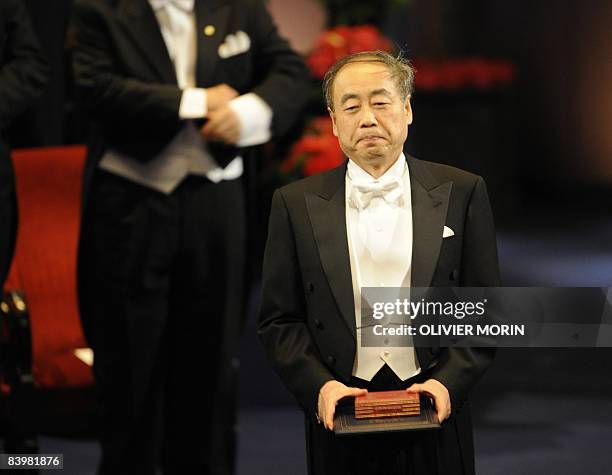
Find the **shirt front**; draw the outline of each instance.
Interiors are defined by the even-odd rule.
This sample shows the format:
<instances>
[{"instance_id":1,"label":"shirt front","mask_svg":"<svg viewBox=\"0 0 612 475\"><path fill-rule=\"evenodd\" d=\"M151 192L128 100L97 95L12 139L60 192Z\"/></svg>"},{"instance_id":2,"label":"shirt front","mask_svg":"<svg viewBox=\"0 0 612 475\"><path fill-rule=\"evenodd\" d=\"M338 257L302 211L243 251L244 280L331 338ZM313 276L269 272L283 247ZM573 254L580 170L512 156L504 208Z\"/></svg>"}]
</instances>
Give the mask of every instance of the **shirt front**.
<instances>
[{"instance_id":1,"label":"shirt front","mask_svg":"<svg viewBox=\"0 0 612 475\"><path fill-rule=\"evenodd\" d=\"M213 182L235 179L243 174L243 162L241 157L237 157L224 168L220 168L209 151L206 142L192 119L205 118L208 112L206 89L195 87L195 74L197 61L196 18L193 9L195 3L184 0L177 2L162 0L149 0L159 25L169 55L174 65L178 85L183 91L179 108L179 118L184 120L184 125L169 144L155 157L144 163L110 148L100 160L100 168L166 194L171 193L188 174L205 176ZM228 104L238 116L241 130L237 146L242 147L261 144L269 140L271 135L270 129L272 114L270 107L256 94L248 93L231 100Z\"/></svg>"},{"instance_id":2,"label":"shirt front","mask_svg":"<svg viewBox=\"0 0 612 475\"><path fill-rule=\"evenodd\" d=\"M409 172L405 157L402 153L397 160L381 178L376 179L363 170L353 161L349 159L345 180L347 235L348 239L357 331L357 346L352 375L369 382L386 363L401 380L405 380L421 372L413 346L390 347L362 347L362 332L372 330L361 327L361 287L410 287L413 234L412 227L411 191ZM390 180L399 180L403 187L403 193L398 203L390 203L380 196L374 196L365 208L356 204L354 196L356 187L360 184L376 184L388 182Z\"/></svg>"}]
</instances>

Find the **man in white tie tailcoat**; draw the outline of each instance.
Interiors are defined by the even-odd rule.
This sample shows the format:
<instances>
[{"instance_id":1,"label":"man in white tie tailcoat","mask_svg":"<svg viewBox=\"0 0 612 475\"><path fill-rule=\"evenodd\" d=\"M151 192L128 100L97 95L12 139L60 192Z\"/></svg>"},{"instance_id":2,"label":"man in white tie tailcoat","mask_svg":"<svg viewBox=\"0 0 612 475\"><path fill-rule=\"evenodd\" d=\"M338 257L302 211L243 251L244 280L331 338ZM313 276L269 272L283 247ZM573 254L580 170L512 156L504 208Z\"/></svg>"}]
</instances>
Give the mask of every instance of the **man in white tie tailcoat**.
<instances>
[{"instance_id":1,"label":"man in white tie tailcoat","mask_svg":"<svg viewBox=\"0 0 612 475\"><path fill-rule=\"evenodd\" d=\"M83 216L79 254L79 297L82 323L88 341L94 351L94 369L102 414L102 454L100 474L155 474L160 466L165 474L232 474L235 437L235 385L239 336L244 318L243 304L246 246L246 206L242 180L252 158L249 148L286 132L295 123L306 97L308 72L302 60L279 35L262 0L79 0L75 3L73 25L75 33L74 69L76 87L93 121L84 181Z\"/></svg>"},{"instance_id":2,"label":"man in white tie tailcoat","mask_svg":"<svg viewBox=\"0 0 612 475\"><path fill-rule=\"evenodd\" d=\"M497 286L499 282L495 229L483 178L448 166L419 160L402 153L413 116L410 100L414 72L407 61L381 52L365 52L346 57L331 68L323 84L334 132L348 160L345 165L278 189L274 195L264 262L259 336L273 366L305 412L309 472L314 475L383 473L387 475L474 474L474 453L468 393L493 359L494 350L487 348L429 347L422 345L398 347L374 347L361 344L361 287ZM431 396L442 428L438 431L382 435L339 437L332 432L335 408L341 399L359 396L367 391L409 389Z\"/></svg>"}]
</instances>

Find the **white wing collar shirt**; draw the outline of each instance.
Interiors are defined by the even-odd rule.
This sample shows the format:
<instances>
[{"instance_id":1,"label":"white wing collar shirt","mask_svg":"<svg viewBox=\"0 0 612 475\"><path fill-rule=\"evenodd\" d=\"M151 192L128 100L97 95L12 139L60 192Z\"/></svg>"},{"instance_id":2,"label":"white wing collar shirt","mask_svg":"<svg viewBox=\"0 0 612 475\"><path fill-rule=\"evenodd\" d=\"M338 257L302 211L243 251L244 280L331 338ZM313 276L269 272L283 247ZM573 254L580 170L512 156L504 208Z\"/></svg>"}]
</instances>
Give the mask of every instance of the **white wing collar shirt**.
<instances>
[{"instance_id":1,"label":"white wing collar shirt","mask_svg":"<svg viewBox=\"0 0 612 475\"><path fill-rule=\"evenodd\" d=\"M111 149L106 152L100 162L100 168L166 194L170 194L188 174L205 176L213 182L235 179L243 174L243 162L241 157L237 157L224 168L220 168L211 155L203 138L192 120L207 117L207 97L205 88L195 88L195 74L197 59L196 42L196 20L194 10L195 0L148 0L153 9L169 54L175 68L178 85L183 91L179 108L179 118L184 120L185 124L170 143L155 157L146 164ZM237 145L243 147L261 144L269 140L271 135L272 110L260 97L253 93L247 93L232 100L229 104L239 118L241 132Z\"/></svg>"},{"instance_id":2,"label":"white wing collar shirt","mask_svg":"<svg viewBox=\"0 0 612 475\"><path fill-rule=\"evenodd\" d=\"M412 225L411 192L409 170L403 153L384 175L376 179L363 170L353 161L349 159L345 180L347 231L354 299L357 334L357 349L354 362L353 375L369 382L386 363L401 380L405 380L419 373L420 369L413 346L391 347L361 347L362 331L372 331L361 328L361 287L406 287L410 285L413 231Z\"/></svg>"}]
</instances>

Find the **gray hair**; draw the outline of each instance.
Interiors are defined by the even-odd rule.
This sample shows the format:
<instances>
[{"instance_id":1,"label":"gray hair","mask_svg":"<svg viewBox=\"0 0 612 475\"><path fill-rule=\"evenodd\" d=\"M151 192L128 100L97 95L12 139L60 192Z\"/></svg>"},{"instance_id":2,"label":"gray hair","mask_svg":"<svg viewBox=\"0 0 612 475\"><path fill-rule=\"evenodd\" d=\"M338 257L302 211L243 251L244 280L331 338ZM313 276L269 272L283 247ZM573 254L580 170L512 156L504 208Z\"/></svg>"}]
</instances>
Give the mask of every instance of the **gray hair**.
<instances>
[{"instance_id":1,"label":"gray hair","mask_svg":"<svg viewBox=\"0 0 612 475\"><path fill-rule=\"evenodd\" d=\"M332 93L334 81L339 71L345 66L350 63L361 62L367 63L376 62L382 63L386 66L395 82L401 98L405 100L408 96L412 94L415 70L407 59L403 58L401 53L396 57L384 51L365 51L363 52L355 53L345 57L336 62L326 73L323 80L323 91L327 107L333 111L334 109Z\"/></svg>"}]
</instances>

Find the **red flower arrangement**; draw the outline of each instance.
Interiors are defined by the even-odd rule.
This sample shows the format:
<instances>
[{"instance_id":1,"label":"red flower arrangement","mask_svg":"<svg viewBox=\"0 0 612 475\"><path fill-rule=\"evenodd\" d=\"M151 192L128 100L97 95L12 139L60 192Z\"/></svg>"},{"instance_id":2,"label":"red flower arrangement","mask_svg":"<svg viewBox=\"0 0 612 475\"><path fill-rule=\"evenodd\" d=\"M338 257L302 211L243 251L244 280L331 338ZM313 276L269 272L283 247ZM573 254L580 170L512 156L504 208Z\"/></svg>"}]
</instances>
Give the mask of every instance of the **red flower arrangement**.
<instances>
[{"instance_id":1,"label":"red flower arrangement","mask_svg":"<svg viewBox=\"0 0 612 475\"><path fill-rule=\"evenodd\" d=\"M308 57L306 61L314 77L318 79L322 79L329 68L336 62L346 56L362 51L381 50L390 52L392 48L391 41L380 33L379 29L371 25L349 26L342 25L323 32L319 37L316 42L313 50Z\"/></svg>"},{"instance_id":2,"label":"red flower arrangement","mask_svg":"<svg viewBox=\"0 0 612 475\"><path fill-rule=\"evenodd\" d=\"M411 62L417 71L415 78L415 89L422 91L439 91L444 90L453 91L463 89L489 90L495 87L508 86L514 81L516 74L515 66L510 61L479 58L463 58L438 61L416 59Z\"/></svg>"},{"instance_id":3,"label":"red flower arrangement","mask_svg":"<svg viewBox=\"0 0 612 475\"><path fill-rule=\"evenodd\" d=\"M313 119L306 128L304 134L292 147L288 158L282 162L280 169L282 173L287 175L310 176L336 167L342 164L345 158L336 138L333 134L331 119L327 116L321 116Z\"/></svg>"},{"instance_id":4,"label":"red flower arrangement","mask_svg":"<svg viewBox=\"0 0 612 475\"><path fill-rule=\"evenodd\" d=\"M417 71L415 78L415 89L427 91L443 90L456 90L472 88L480 90L487 90L496 87L509 85L514 81L516 74L515 66L508 61L499 59L471 58L460 58L436 61L418 58L411 61ZM379 50L391 52L393 43L381 33L379 29L371 25L361 25L359 26L338 26L322 33L316 42L313 50L307 58L307 63L314 77L321 80L327 71L333 64L347 55L362 51Z\"/></svg>"}]
</instances>

